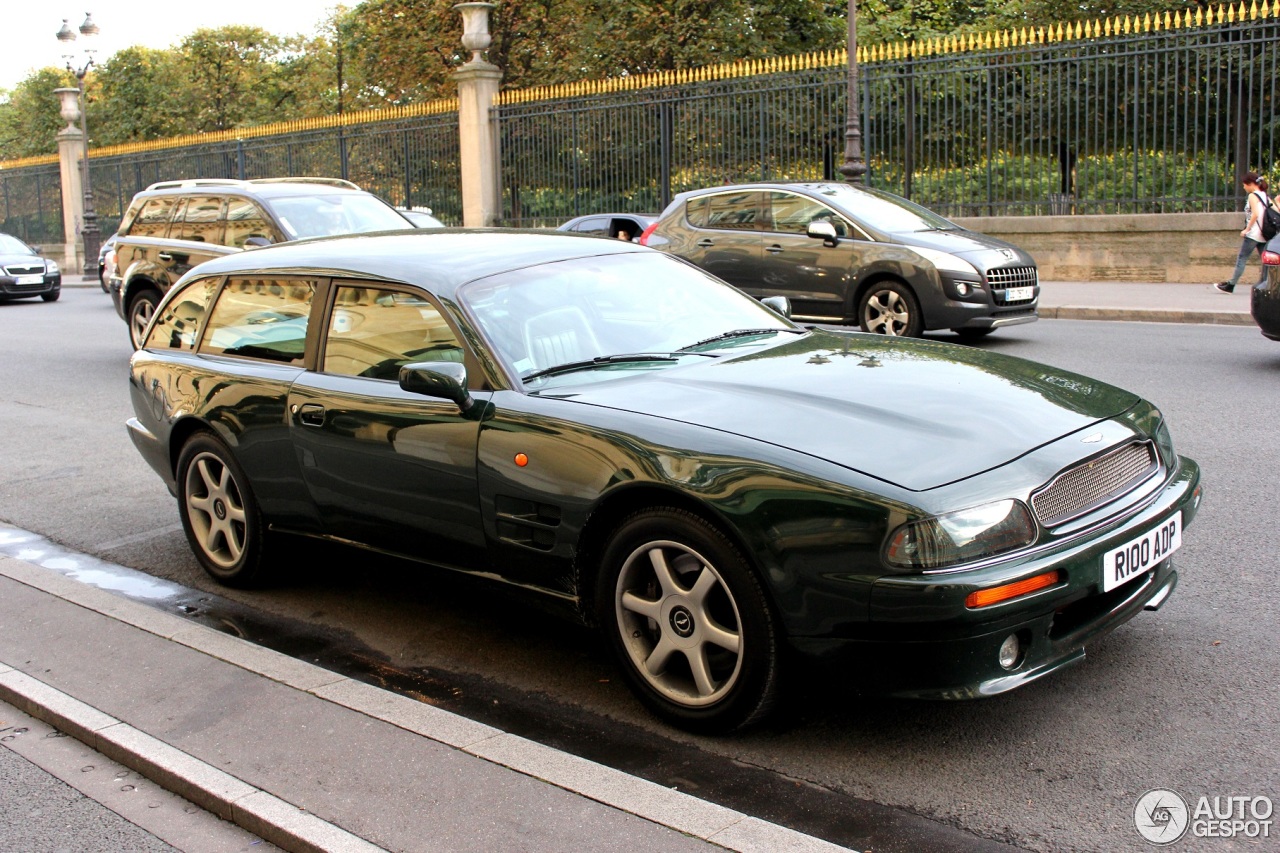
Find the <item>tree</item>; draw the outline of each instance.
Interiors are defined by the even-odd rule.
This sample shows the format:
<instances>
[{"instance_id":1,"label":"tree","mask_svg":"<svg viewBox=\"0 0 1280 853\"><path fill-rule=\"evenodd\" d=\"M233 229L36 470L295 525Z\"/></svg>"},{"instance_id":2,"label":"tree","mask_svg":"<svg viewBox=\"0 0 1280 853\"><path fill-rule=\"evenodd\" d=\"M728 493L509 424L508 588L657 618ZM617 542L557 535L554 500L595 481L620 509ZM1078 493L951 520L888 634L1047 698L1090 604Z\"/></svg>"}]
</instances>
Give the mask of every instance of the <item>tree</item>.
<instances>
[{"instance_id":1,"label":"tree","mask_svg":"<svg viewBox=\"0 0 1280 853\"><path fill-rule=\"evenodd\" d=\"M130 47L116 53L96 72L97 98L92 100L88 117L96 145L120 144L136 140L160 138L189 132L182 120L186 117L182 99L190 94L175 52L171 50L156 50L143 47Z\"/></svg>"},{"instance_id":2,"label":"tree","mask_svg":"<svg viewBox=\"0 0 1280 853\"><path fill-rule=\"evenodd\" d=\"M191 119L186 132L216 131L275 119L273 111L288 94L281 87L280 61L283 45L281 39L258 27L232 25L214 29L201 29L184 39L179 48L181 66L190 83L186 112Z\"/></svg>"},{"instance_id":3,"label":"tree","mask_svg":"<svg viewBox=\"0 0 1280 853\"><path fill-rule=\"evenodd\" d=\"M75 84L74 78L65 70L49 67L35 72L21 82L0 101L0 159L11 159L57 153L56 133L67 125L59 116L60 107L58 99L54 94L55 89Z\"/></svg>"}]
</instances>

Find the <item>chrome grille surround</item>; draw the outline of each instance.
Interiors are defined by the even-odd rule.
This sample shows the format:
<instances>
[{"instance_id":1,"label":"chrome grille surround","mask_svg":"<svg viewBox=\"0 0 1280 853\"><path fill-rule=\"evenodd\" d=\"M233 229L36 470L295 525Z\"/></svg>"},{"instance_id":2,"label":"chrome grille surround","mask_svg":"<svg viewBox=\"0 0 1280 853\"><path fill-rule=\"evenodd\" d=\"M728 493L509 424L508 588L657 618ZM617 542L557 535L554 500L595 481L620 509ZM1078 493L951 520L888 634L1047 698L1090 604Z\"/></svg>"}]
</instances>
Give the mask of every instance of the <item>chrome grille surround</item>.
<instances>
[{"instance_id":1,"label":"chrome grille surround","mask_svg":"<svg viewBox=\"0 0 1280 853\"><path fill-rule=\"evenodd\" d=\"M1036 266L1020 266L1016 267L993 268L985 271L985 278L997 304L1018 304L1032 300L1020 300L1016 303L1007 303L1002 293L1006 288L1015 287L1034 286L1038 285L1038 271Z\"/></svg>"},{"instance_id":2,"label":"chrome grille surround","mask_svg":"<svg viewBox=\"0 0 1280 853\"><path fill-rule=\"evenodd\" d=\"M1041 525L1051 527L1073 519L1114 500L1133 489L1161 469L1154 444L1150 441L1140 441L1122 446L1061 473L1031 496L1031 504Z\"/></svg>"}]
</instances>

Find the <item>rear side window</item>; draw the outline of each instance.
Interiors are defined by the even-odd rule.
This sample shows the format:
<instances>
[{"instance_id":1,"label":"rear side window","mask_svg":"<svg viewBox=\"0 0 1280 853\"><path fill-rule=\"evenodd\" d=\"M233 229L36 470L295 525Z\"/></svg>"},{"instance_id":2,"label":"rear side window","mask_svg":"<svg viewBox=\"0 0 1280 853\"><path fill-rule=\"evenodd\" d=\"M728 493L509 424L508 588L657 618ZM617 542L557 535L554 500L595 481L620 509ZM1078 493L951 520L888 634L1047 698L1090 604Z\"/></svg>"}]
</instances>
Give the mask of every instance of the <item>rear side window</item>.
<instances>
[{"instance_id":1,"label":"rear side window","mask_svg":"<svg viewBox=\"0 0 1280 853\"><path fill-rule=\"evenodd\" d=\"M165 237L167 232L172 211L175 204L179 198L178 195L148 198L129 231L130 235L157 237Z\"/></svg>"},{"instance_id":2,"label":"rear side window","mask_svg":"<svg viewBox=\"0 0 1280 853\"><path fill-rule=\"evenodd\" d=\"M266 238L274 242L280 242L280 236L263 211L250 200L233 198L228 200L226 215L225 245L243 249L246 240L252 237Z\"/></svg>"},{"instance_id":3,"label":"rear side window","mask_svg":"<svg viewBox=\"0 0 1280 853\"><path fill-rule=\"evenodd\" d=\"M185 205L175 217L169 233L170 239L180 239L221 245L225 222L221 216L222 198L194 196L188 198Z\"/></svg>"},{"instance_id":4,"label":"rear side window","mask_svg":"<svg viewBox=\"0 0 1280 853\"><path fill-rule=\"evenodd\" d=\"M144 349L194 350L200 325L207 313L208 307L221 278L209 278L193 281L168 302L160 317L156 319L144 345Z\"/></svg>"},{"instance_id":5,"label":"rear side window","mask_svg":"<svg viewBox=\"0 0 1280 853\"><path fill-rule=\"evenodd\" d=\"M237 356L288 364L301 364L303 360L310 309L315 286L313 281L255 278L229 278L214 306L199 351L204 354Z\"/></svg>"},{"instance_id":6,"label":"rear side window","mask_svg":"<svg viewBox=\"0 0 1280 853\"><path fill-rule=\"evenodd\" d=\"M576 225L573 230L583 233L587 233L599 236L604 236L608 229L609 222L608 218L598 217L582 221Z\"/></svg>"}]
</instances>

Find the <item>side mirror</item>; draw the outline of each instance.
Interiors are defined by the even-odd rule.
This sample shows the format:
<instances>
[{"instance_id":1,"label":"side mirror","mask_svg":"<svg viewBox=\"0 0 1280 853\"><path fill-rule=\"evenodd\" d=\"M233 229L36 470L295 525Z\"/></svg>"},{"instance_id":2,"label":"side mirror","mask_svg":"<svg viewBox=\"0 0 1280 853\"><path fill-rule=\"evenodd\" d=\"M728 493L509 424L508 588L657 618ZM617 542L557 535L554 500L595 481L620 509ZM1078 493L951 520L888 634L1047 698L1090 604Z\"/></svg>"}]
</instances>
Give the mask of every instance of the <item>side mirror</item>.
<instances>
[{"instance_id":1,"label":"side mirror","mask_svg":"<svg viewBox=\"0 0 1280 853\"><path fill-rule=\"evenodd\" d=\"M270 238L262 236L250 236L245 240L244 245L247 248L266 247L272 245L272 241Z\"/></svg>"},{"instance_id":2,"label":"side mirror","mask_svg":"<svg viewBox=\"0 0 1280 853\"><path fill-rule=\"evenodd\" d=\"M38 245L33 245L29 247L38 255L43 255L44 251L43 247Z\"/></svg>"},{"instance_id":3,"label":"side mirror","mask_svg":"<svg viewBox=\"0 0 1280 853\"><path fill-rule=\"evenodd\" d=\"M465 365L455 362L420 362L401 366L399 373L399 386L405 391L431 397L446 399L455 403L464 414L472 408L474 401L466 388L467 376Z\"/></svg>"},{"instance_id":4,"label":"side mirror","mask_svg":"<svg viewBox=\"0 0 1280 853\"><path fill-rule=\"evenodd\" d=\"M834 224L829 221L823 220L818 220L809 223L806 233L808 237L822 239L825 245L833 247L837 245L838 241L838 237Z\"/></svg>"},{"instance_id":5,"label":"side mirror","mask_svg":"<svg viewBox=\"0 0 1280 853\"><path fill-rule=\"evenodd\" d=\"M791 305L788 298L780 295L761 298L761 303L770 308L779 314L789 319L791 316Z\"/></svg>"}]
</instances>

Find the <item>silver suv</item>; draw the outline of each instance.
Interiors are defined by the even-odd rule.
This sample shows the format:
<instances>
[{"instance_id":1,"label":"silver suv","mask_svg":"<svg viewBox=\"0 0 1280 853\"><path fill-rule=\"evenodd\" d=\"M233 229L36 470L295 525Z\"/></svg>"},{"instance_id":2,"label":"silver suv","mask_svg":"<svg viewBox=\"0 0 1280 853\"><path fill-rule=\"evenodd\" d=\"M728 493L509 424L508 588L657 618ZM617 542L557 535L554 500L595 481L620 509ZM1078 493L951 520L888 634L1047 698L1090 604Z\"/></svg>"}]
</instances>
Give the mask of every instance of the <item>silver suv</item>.
<instances>
[{"instance_id":1,"label":"silver suv","mask_svg":"<svg viewBox=\"0 0 1280 853\"><path fill-rule=\"evenodd\" d=\"M249 180L201 179L155 183L134 197L117 233L114 270L108 285L117 311L127 323L132 344L138 349L161 295L192 267L212 258L250 248L305 238L367 232L410 229L414 226L391 206L346 180L304 177Z\"/></svg>"}]
</instances>

